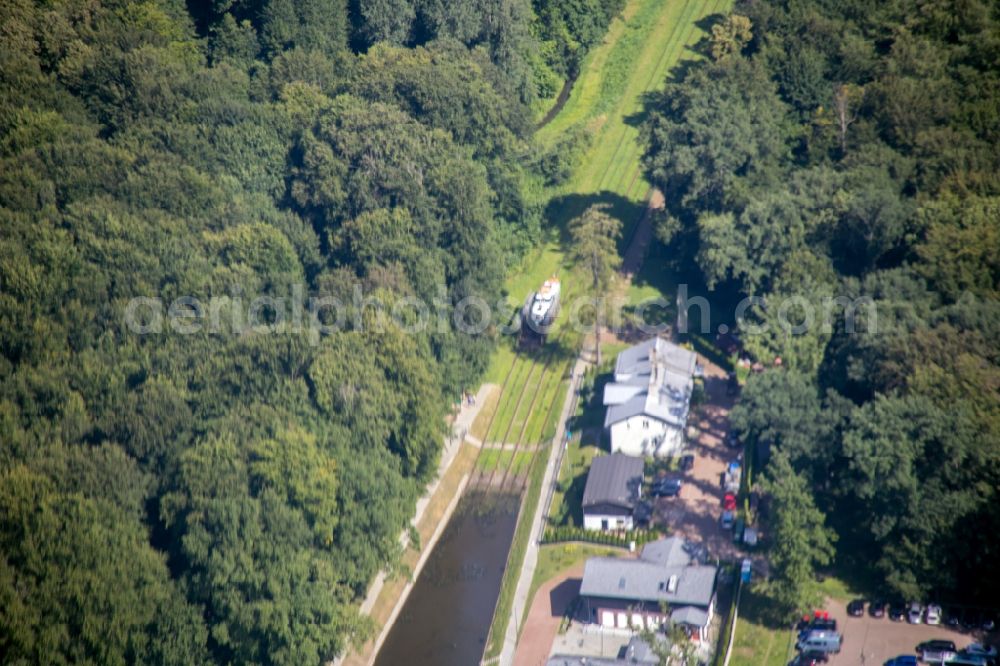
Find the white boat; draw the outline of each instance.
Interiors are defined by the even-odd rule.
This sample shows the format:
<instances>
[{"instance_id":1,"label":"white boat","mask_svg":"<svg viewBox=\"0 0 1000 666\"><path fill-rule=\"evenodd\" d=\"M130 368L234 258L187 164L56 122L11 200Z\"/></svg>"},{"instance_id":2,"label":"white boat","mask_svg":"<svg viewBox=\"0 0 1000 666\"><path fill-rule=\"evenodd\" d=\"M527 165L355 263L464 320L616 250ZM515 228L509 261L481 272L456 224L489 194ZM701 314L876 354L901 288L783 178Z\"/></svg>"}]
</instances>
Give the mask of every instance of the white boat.
<instances>
[{"instance_id":1,"label":"white boat","mask_svg":"<svg viewBox=\"0 0 1000 666\"><path fill-rule=\"evenodd\" d=\"M560 293L561 289L560 281L554 277L545 281L542 286L534 295L530 304L529 314L530 322L536 329L549 326L554 319L558 311Z\"/></svg>"}]
</instances>

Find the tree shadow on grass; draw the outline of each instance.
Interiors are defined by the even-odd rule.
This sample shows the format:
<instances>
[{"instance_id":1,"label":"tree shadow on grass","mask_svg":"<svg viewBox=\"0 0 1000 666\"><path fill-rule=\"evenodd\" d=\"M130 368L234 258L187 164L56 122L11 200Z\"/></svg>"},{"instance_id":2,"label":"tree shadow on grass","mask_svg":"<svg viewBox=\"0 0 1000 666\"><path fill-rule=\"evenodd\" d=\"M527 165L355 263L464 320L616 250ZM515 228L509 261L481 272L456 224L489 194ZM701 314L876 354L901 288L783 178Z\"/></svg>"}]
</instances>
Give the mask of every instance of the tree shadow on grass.
<instances>
[{"instance_id":1,"label":"tree shadow on grass","mask_svg":"<svg viewBox=\"0 0 1000 666\"><path fill-rule=\"evenodd\" d=\"M596 193L585 194L573 193L553 198L546 207L545 218L559 230L561 244L565 247L569 247L571 240L568 229L569 222L584 213L591 205L607 205L609 214L622 222L623 233L618 248L623 251L627 244L630 232L642 217L646 209L645 204L634 201L612 191L601 191Z\"/></svg>"},{"instance_id":2,"label":"tree shadow on grass","mask_svg":"<svg viewBox=\"0 0 1000 666\"><path fill-rule=\"evenodd\" d=\"M764 627L773 631L780 631L788 629L791 625L788 619L787 609L778 608L775 603L759 592L754 590L752 586L744 586L741 596L740 607L739 611L741 619Z\"/></svg>"}]
</instances>

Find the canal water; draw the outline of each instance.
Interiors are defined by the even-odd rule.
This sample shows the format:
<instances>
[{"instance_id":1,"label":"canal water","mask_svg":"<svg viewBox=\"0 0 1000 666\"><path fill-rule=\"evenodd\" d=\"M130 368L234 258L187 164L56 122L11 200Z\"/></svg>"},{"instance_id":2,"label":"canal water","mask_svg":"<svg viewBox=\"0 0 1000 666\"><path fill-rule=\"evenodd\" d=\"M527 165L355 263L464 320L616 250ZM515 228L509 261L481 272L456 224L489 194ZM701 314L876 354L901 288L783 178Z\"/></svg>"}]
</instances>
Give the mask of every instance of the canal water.
<instances>
[{"instance_id":1,"label":"canal water","mask_svg":"<svg viewBox=\"0 0 1000 666\"><path fill-rule=\"evenodd\" d=\"M426 562L401 612L377 655L375 666L476 666L482 657L517 519L520 496L470 491L461 498L449 522Z\"/></svg>"}]
</instances>

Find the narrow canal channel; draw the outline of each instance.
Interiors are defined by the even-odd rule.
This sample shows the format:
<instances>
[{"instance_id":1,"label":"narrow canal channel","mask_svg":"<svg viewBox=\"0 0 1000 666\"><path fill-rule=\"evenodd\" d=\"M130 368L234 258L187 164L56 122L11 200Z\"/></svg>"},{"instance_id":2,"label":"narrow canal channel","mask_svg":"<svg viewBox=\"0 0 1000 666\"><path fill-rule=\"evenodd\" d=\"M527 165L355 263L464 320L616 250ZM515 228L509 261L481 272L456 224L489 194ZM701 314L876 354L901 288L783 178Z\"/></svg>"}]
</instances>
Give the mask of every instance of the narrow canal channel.
<instances>
[{"instance_id":1,"label":"narrow canal channel","mask_svg":"<svg viewBox=\"0 0 1000 666\"><path fill-rule=\"evenodd\" d=\"M375 666L475 666L482 657L516 524L520 496L470 491L465 493L420 574L400 614L377 655Z\"/></svg>"}]
</instances>

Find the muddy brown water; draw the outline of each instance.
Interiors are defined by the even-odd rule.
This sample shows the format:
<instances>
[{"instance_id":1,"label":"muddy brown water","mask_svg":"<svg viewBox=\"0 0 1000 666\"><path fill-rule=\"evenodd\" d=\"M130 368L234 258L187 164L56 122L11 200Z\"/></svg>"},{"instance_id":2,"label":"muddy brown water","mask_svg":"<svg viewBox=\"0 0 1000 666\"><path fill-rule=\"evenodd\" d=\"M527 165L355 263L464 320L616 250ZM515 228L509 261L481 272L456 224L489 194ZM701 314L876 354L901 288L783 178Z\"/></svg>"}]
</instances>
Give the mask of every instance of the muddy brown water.
<instances>
[{"instance_id":1,"label":"muddy brown water","mask_svg":"<svg viewBox=\"0 0 1000 666\"><path fill-rule=\"evenodd\" d=\"M482 657L516 525L520 497L515 495L471 491L464 495L427 560L402 610L376 657L375 666L476 666Z\"/></svg>"}]
</instances>

